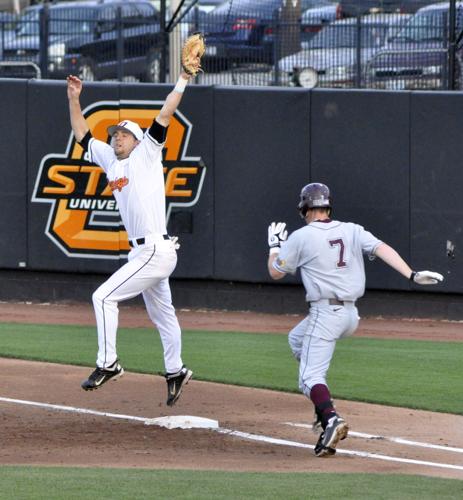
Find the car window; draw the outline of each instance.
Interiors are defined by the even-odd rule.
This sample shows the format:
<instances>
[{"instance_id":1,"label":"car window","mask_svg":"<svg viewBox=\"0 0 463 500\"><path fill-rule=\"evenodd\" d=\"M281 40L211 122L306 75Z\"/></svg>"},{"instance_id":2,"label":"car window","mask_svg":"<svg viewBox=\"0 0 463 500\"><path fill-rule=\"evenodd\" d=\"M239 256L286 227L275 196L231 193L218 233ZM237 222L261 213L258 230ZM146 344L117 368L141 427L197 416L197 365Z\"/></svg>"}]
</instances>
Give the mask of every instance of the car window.
<instances>
[{"instance_id":1,"label":"car window","mask_svg":"<svg viewBox=\"0 0 463 500\"><path fill-rule=\"evenodd\" d=\"M282 0L260 0L258 3L254 0L234 0L230 6L230 0L228 0L212 11L212 14L230 14L230 16L247 14L262 17L262 15L267 15L272 13L282 5Z\"/></svg>"},{"instance_id":2,"label":"car window","mask_svg":"<svg viewBox=\"0 0 463 500\"><path fill-rule=\"evenodd\" d=\"M140 14L135 4L134 4L128 3L130 4L126 4L122 5L122 9L121 10L123 19L124 18L136 18L140 16Z\"/></svg>"},{"instance_id":3,"label":"car window","mask_svg":"<svg viewBox=\"0 0 463 500\"><path fill-rule=\"evenodd\" d=\"M94 29L96 18L96 10L91 8L51 8L49 12L50 19L49 28L49 34L75 34L89 33ZM40 12L38 8L25 13L20 19L17 28L17 35L22 36L39 35L39 18Z\"/></svg>"},{"instance_id":4,"label":"car window","mask_svg":"<svg viewBox=\"0 0 463 500\"><path fill-rule=\"evenodd\" d=\"M326 27L311 40L308 45L309 49L347 48L356 48L357 42L359 35L358 30L356 25L350 25L334 24ZM363 25L360 30L360 39L361 47L366 48L379 48L385 44L388 26L383 24Z\"/></svg>"},{"instance_id":5,"label":"car window","mask_svg":"<svg viewBox=\"0 0 463 500\"><path fill-rule=\"evenodd\" d=\"M107 32L116 29L116 22L117 12L115 6L108 6L99 10L98 19L98 28L101 33Z\"/></svg>"},{"instance_id":6,"label":"car window","mask_svg":"<svg viewBox=\"0 0 463 500\"><path fill-rule=\"evenodd\" d=\"M394 40L415 42L436 41L443 41L447 37L448 23L448 10L431 11L419 12L411 18L409 22L394 36ZM461 31L463 26L463 7L457 8L456 17L457 32Z\"/></svg>"},{"instance_id":7,"label":"car window","mask_svg":"<svg viewBox=\"0 0 463 500\"><path fill-rule=\"evenodd\" d=\"M25 11L21 16L18 23L16 30L17 30L17 36L39 35L39 27L38 23L39 17L39 13L37 9L30 11Z\"/></svg>"},{"instance_id":8,"label":"car window","mask_svg":"<svg viewBox=\"0 0 463 500\"><path fill-rule=\"evenodd\" d=\"M151 5L147 3L139 3L141 4L137 4L137 9L139 10L141 17L146 18L153 18L157 19L158 17L158 13L156 9Z\"/></svg>"},{"instance_id":9,"label":"car window","mask_svg":"<svg viewBox=\"0 0 463 500\"><path fill-rule=\"evenodd\" d=\"M96 19L96 13L95 9L85 8L79 8L65 9L60 8L56 9L51 9L50 13L49 34L70 34L74 33L79 34L92 32L94 28Z\"/></svg>"},{"instance_id":10,"label":"car window","mask_svg":"<svg viewBox=\"0 0 463 500\"><path fill-rule=\"evenodd\" d=\"M333 6L333 2L332 2L328 0L301 0L301 10L304 11L308 9L319 7Z\"/></svg>"}]
</instances>

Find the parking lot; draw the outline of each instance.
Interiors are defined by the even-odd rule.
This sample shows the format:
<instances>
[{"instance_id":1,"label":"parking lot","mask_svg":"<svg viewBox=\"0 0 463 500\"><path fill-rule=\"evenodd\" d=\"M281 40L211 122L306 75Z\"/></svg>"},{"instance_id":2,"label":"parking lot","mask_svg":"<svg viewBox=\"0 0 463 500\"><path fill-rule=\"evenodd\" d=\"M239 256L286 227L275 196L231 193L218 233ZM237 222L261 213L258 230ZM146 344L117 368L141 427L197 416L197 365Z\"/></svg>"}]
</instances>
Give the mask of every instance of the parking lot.
<instances>
[{"instance_id":1,"label":"parking lot","mask_svg":"<svg viewBox=\"0 0 463 500\"><path fill-rule=\"evenodd\" d=\"M455 13L450 15L449 3L440 2L435 5L426 0L395 1L389 0L362 0L354 3L330 0L304 0L288 3L278 0L200 0L194 7L191 0L186 0L182 17L172 24L177 31L175 44L171 35L164 36L161 31L160 11L148 0L78 0L73 2L34 5L26 8L17 16L10 13L0 13L0 77L9 77L62 79L68 74L75 74L85 81L133 81L157 83L169 81L169 51L180 51L180 43L189 33L200 31L206 34L206 52L203 62L204 72L195 80L201 84L264 86L268 85L335 88L424 89L460 89L463 52L460 40L463 29L463 1L455 2ZM456 39L455 50L450 42L451 35Z\"/></svg>"}]
</instances>

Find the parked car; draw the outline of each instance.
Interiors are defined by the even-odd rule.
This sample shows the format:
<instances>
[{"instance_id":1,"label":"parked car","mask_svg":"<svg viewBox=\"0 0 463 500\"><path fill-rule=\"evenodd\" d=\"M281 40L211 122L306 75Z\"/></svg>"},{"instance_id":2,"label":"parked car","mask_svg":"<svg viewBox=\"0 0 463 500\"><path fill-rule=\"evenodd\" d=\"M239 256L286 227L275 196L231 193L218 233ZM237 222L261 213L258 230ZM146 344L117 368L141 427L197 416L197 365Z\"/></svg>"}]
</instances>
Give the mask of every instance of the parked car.
<instances>
[{"instance_id":1,"label":"parked car","mask_svg":"<svg viewBox=\"0 0 463 500\"><path fill-rule=\"evenodd\" d=\"M322 0L303 0L301 6L303 10L301 17L301 43L307 42L327 24L341 18L341 6L338 1Z\"/></svg>"},{"instance_id":2,"label":"parked car","mask_svg":"<svg viewBox=\"0 0 463 500\"><path fill-rule=\"evenodd\" d=\"M343 17L349 17L363 15L370 13L414 13L419 9L436 1L434 0L339 0L341 10Z\"/></svg>"},{"instance_id":3,"label":"parked car","mask_svg":"<svg viewBox=\"0 0 463 500\"><path fill-rule=\"evenodd\" d=\"M6 41L14 37L15 33L16 26L17 20L17 16L9 12L0 11L0 57L3 51L3 46Z\"/></svg>"},{"instance_id":4,"label":"parked car","mask_svg":"<svg viewBox=\"0 0 463 500\"><path fill-rule=\"evenodd\" d=\"M48 5L48 33L47 60L46 64L40 59L41 39L43 44L44 34L40 21L42 13L46 17L46 12L42 4L26 8L18 23L14 38L4 42L3 61L32 62L47 71L49 78L63 78L69 74L75 74L85 80L97 80L118 77L118 64L122 64L123 76L132 75L144 81L159 81L160 57L159 47L161 39L159 29L159 13L148 0L87 0L52 4Z\"/></svg>"},{"instance_id":5,"label":"parked car","mask_svg":"<svg viewBox=\"0 0 463 500\"><path fill-rule=\"evenodd\" d=\"M301 32L301 17L290 21L282 18L283 0L233 0L224 2L206 16L198 27L200 31L206 32L207 40L206 64L217 61L227 62L272 64L278 52L294 52L300 49L300 39L310 35L311 30L319 31L325 22L324 19L330 20L336 16L336 9L329 0L302 0L300 14L314 8L312 15L308 14L304 17L306 23Z\"/></svg>"},{"instance_id":6,"label":"parked car","mask_svg":"<svg viewBox=\"0 0 463 500\"><path fill-rule=\"evenodd\" d=\"M390 89L440 89L448 87L448 44L449 22L449 2L441 2L420 9L398 33L389 39L385 47L374 58L370 63L369 72L370 86L375 88ZM456 6L456 31L457 35L463 31L463 1L457 1ZM456 70L457 87L462 89L461 73L463 52L461 46L457 48Z\"/></svg>"},{"instance_id":7,"label":"parked car","mask_svg":"<svg viewBox=\"0 0 463 500\"><path fill-rule=\"evenodd\" d=\"M312 87L316 79L321 87L353 87L357 78L363 79L363 75L366 62L386 43L387 37L392 35L405 23L409 16L404 14L376 14L361 16L359 25L356 18L347 18L339 20L327 26L310 41L306 49L280 60L278 66L280 84L285 85Z\"/></svg>"}]
</instances>

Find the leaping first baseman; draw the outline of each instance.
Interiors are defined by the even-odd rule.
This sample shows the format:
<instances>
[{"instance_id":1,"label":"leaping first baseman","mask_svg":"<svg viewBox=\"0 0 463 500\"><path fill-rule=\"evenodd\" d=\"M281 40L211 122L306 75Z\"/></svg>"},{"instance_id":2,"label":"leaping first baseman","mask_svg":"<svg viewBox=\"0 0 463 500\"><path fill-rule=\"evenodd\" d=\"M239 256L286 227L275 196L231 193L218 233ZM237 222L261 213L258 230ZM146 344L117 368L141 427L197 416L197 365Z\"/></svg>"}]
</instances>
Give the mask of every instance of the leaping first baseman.
<instances>
[{"instance_id":1,"label":"leaping first baseman","mask_svg":"<svg viewBox=\"0 0 463 500\"><path fill-rule=\"evenodd\" d=\"M173 406L193 374L183 363L181 356L181 331L172 303L169 278L177 263L176 243L167 235L165 191L162 160L162 153L170 120L179 105L191 75L183 71L174 89L167 97L161 110L147 131L143 132L139 125L126 119L108 128L111 145L93 138L80 107L82 83L76 76L67 77L67 91L72 129L77 141L89 154L91 160L105 171L109 184L117 203L132 248L128 256L128 262L118 270L94 292L93 299L98 335L98 352L95 369L81 385L84 390L95 390L111 379L116 379L123 375L124 371L118 360L116 349L116 339L118 324L118 303L142 293L150 319L158 329L162 341L168 394L167 405ZM198 56L197 65L201 62Z\"/></svg>"},{"instance_id":2,"label":"leaping first baseman","mask_svg":"<svg viewBox=\"0 0 463 500\"><path fill-rule=\"evenodd\" d=\"M409 280L421 285L435 284L443 280L443 275L429 271L414 272L394 249L357 224L331 220L332 200L329 189L325 184L311 183L302 188L298 209L306 225L291 234L287 240L286 223L272 223L268 229L268 241L270 249L268 260L268 270L271 277L276 280L282 278L288 273L294 274L299 267L306 292L306 299L310 304L309 314L289 334L290 347L299 364L299 388L313 403L318 421L323 429L315 447L315 454L320 457L335 455L337 443L348 435L348 424L336 411L327 385L326 378L337 340L352 335L357 328L359 319L356 302L365 292L365 274L363 253L371 258L378 257Z\"/></svg>"}]
</instances>

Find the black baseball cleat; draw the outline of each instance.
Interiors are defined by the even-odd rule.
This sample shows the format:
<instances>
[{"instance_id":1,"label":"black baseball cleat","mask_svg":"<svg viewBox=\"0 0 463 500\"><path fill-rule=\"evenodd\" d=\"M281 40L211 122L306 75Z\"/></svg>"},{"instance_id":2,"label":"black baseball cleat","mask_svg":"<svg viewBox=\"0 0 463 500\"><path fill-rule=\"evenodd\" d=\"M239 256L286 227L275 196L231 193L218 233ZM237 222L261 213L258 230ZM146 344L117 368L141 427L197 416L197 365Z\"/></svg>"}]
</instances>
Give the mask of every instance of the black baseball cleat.
<instances>
[{"instance_id":1,"label":"black baseball cleat","mask_svg":"<svg viewBox=\"0 0 463 500\"><path fill-rule=\"evenodd\" d=\"M176 402L180 396L184 385L186 385L191 378L194 373L184 365L180 371L176 373L166 373L165 376L167 383L167 392L168 392L166 404L169 406L173 406Z\"/></svg>"},{"instance_id":2,"label":"black baseball cleat","mask_svg":"<svg viewBox=\"0 0 463 500\"><path fill-rule=\"evenodd\" d=\"M324 433L323 431L320 435L316 445L315 446L314 451L316 456L319 457L325 457L332 456L336 453L336 449L334 448L327 448L322 444L324 437Z\"/></svg>"},{"instance_id":3,"label":"black baseball cleat","mask_svg":"<svg viewBox=\"0 0 463 500\"><path fill-rule=\"evenodd\" d=\"M97 366L95 370L91 373L87 380L83 381L81 385L82 389L86 390L86 391L98 389L100 387L105 383L110 380L116 380L124 374L124 370L117 360L107 368L101 368Z\"/></svg>"},{"instance_id":4,"label":"black baseball cleat","mask_svg":"<svg viewBox=\"0 0 463 500\"><path fill-rule=\"evenodd\" d=\"M325 456L334 455L336 447L339 441L344 439L347 437L349 428L347 424L342 417L336 415L330 418L323 433L321 434L316 446L315 451L316 456Z\"/></svg>"}]
</instances>

